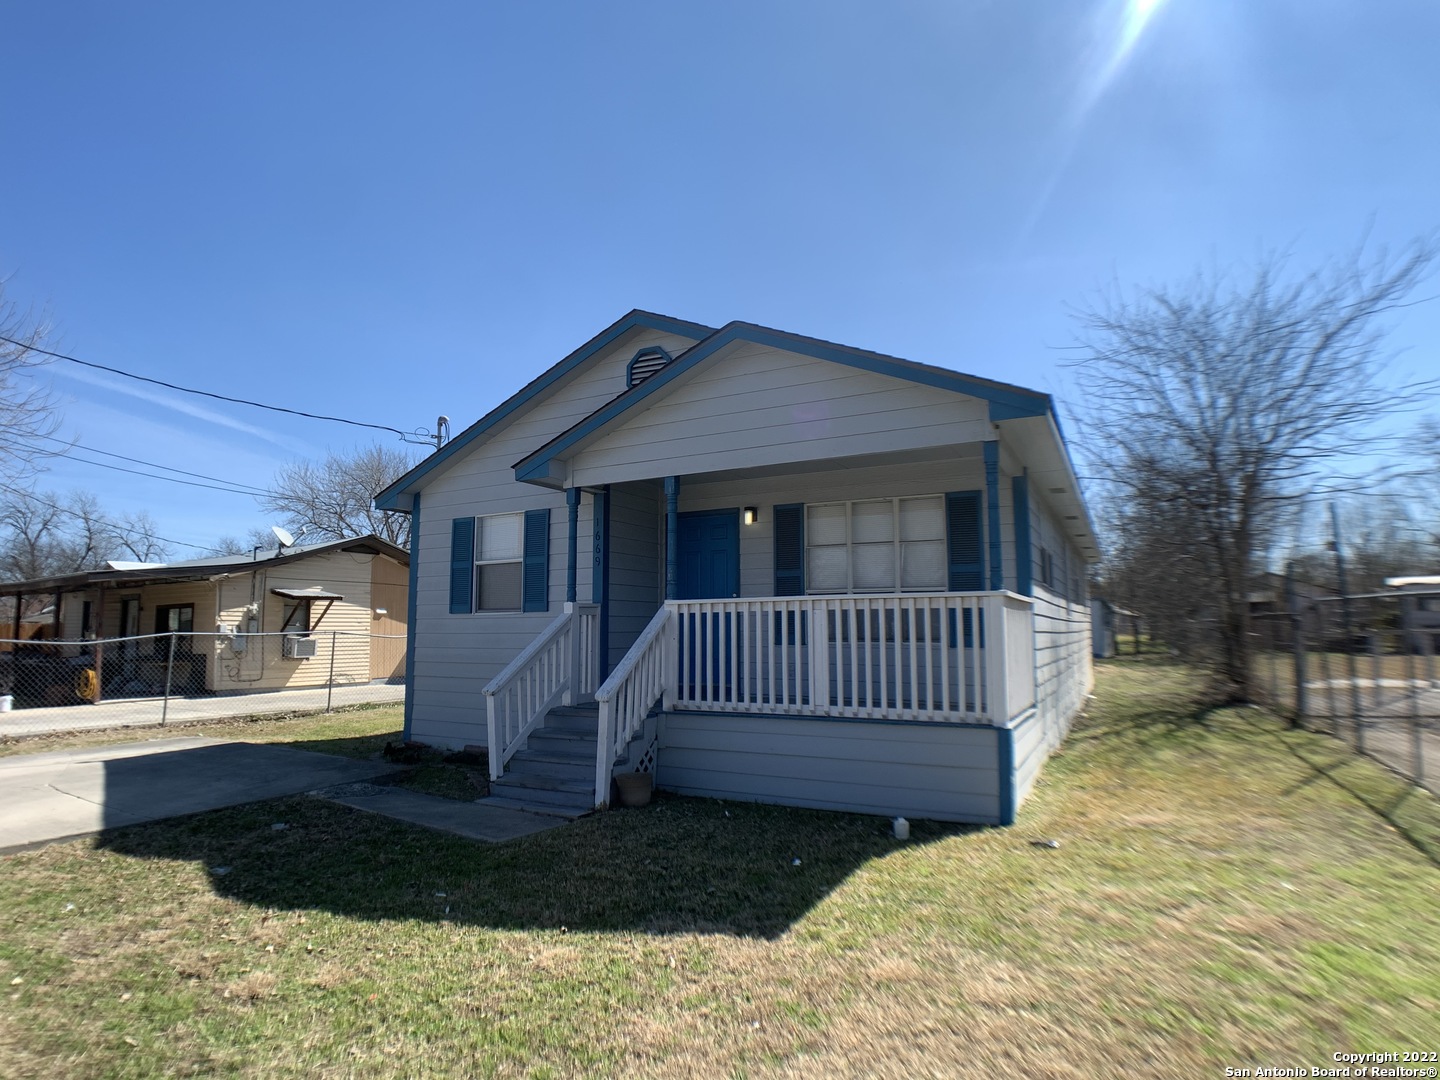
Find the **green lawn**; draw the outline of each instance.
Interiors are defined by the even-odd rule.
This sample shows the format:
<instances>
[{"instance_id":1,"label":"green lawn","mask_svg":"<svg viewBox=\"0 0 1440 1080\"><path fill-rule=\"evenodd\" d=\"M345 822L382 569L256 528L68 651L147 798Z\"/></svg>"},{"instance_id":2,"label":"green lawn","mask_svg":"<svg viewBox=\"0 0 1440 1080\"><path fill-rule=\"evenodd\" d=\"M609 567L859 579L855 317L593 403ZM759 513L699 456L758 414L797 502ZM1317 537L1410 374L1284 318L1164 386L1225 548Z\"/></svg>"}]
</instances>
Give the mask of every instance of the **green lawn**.
<instances>
[{"instance_id":1,"label":"green lawn","mask_svg":"<svg viewBox=\"0 0 1440 1080\"><path fill-rule=\"evenodd\" d=\"M1223 1076L1225 1066L1330 1065L1333 1052L1440 1048L1440 812L1434 800L1322 736L1288 730L1256 709L1204 712L1184 670L1147 656L1103 665L1092 715L1075 731L1010 830L915 824L911 842L894 842L880 819L666 797L500 846L483 847L305 798L201 815L0 859L0 1076L248 1076Z\"/></svg>"}]
</instances>

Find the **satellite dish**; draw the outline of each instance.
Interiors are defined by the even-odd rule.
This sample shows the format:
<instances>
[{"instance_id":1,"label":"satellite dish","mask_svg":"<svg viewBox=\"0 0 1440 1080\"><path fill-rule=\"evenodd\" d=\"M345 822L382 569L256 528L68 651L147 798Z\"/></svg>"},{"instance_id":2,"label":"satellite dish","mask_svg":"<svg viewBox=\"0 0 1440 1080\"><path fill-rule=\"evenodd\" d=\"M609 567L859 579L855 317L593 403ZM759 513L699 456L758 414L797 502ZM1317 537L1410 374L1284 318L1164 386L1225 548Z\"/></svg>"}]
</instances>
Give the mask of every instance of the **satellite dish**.
<instances>
[{"instance_id":1,"label":"satellite dish","mask_svg":"<svg viewBox=\"0 0 1440 1080\"><path fill-rule=\"evenodd\" d=\"M288 531L282 527L278 526L272 526L271 529L278 542L279 548L283 548L295 544L295 537Z\"/></svg>"}]
</instances>

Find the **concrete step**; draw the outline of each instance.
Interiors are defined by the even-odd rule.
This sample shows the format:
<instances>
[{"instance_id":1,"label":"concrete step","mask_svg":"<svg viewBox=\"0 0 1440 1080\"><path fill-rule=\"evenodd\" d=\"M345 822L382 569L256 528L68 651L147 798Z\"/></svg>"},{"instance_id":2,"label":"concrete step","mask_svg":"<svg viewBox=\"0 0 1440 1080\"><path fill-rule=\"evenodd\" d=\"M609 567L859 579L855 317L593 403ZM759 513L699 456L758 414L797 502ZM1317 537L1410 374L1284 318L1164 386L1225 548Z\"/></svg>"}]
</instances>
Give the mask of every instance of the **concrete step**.
<instances>
[{"instance_id":1,"label":"concrete step","mask_svg":"<svg viewBox=\"0 0 1440 1080\"><path fill-rule=\"evenodd\" d=\"M550 773L525 769L515 770L513 758L510 767L500 781L492 782L491 787L504 786L519 789L541 789L565 792L588 793L594 790L593 768L588 778L581 772Z\"/></svg>"},{"instance_id":2,"label":"concrete step","mask_svg":"<svg viewBox=\"0 0 1440 1080\"><path fill-rule=\"evenodd\" d=\"M588 806L582 809L552 805L539 805L521 800L497 795L492 795L480 801L487 805L534 814L544 817L553 817L568 820L574 820L593 810L593 806Z\"/></svg>"},{"instance_id":3,"label":"concrete step","mask_svg":"<svg viewBox=\"0 0 1440 1080\"><path fill-rule=\"evenodd\" d=\"M543 730L560 731L573 731L595 735L598 728L598 710L585 711L584 709L567 708L553 709L546 715L543 724Z\"/></svg>"},{"instance_id":4,"label":"concrete step","mask_svg":"<svg viewBox=\"0 0 1440 1080\"><path fill-rule=\"evenodd\" d=\"M537 757L528 751L521 751L507 765L507 774L554 777L593 782L595 768L593 755L587 758L570 758L560 761L554 761L544 757Z\"/></svg>"},{"instance_id":5,"label":"concrete step","mask_svg":"<svg viewBox=\"0 0 1440 1080\"><path fill-rule=\"evenodd\" d=\"M594 732L583 732L571 730L543 728L531 732L527 739L527 749L543 746L553 749L562 749L577 750L584 747L594 748L598 740L598 734Z\"/></svg>"},{"instance_id":6,"label":"concrete step","mask_svg":"<svg viewBox=\"0 0 1440 1080\"><path fill-rule=\"evenodd\" d=\"M551 811L556 807L581 811L587 811L594 808L594 795L588 791L579 792L563 790L555 790L512 783L508 777L491 785L492 797L498 796Z\"/></svg>"},{"instance_id":7,"label":"concrete step","mask_svg":"<svg viewBox=\"0 0 1440 1080\"><path fill-rule=\"evenodd\" d=\"M587 766L593 771L596 753L594 743L587 745L544 743L537 745L532 741L530 746L516 754L507 765L508 769L518 761L542 762L563 765Z\"/></svg>"}]
</instances>

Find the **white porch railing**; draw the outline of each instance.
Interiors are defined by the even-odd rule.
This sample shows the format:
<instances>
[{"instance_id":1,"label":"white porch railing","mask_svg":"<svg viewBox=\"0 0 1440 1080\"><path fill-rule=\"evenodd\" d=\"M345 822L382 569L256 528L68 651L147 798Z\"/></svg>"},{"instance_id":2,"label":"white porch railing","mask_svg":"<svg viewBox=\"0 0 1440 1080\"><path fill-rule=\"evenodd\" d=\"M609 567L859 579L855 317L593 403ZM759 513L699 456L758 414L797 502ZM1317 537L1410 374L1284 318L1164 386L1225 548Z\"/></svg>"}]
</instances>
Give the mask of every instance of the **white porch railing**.
<instances>
[{"instance_id":1,"label":"white porch railing","mask_svg":"<svg viewBox=\"0 0 1440 1080\"><path fill-rule=\"evenodd\" d=\"M881 719L956 720L1003 725L1034 703L1034 645L1030 599L1011 592L972 594L920 594L673 601L666 604L676 615L676 661L666 671L676 682L672 699L674 708L704 711L762 710L770 713Z\"/></svg>"},{"instance_id":2,"label":"white porch railing","mask_svg":"<svg viewBox=\"0 0 1440 1080\"><path fill-rule=\"evenodd\" d=\"M594 695L599 707L598 736L596 755L596 805L603 808L608 802L611 776L617 755L643 727L650 711L675 684L675 614L669 606L660 608L621 662Z\"/></svg>"},{"instance_id":3,"label":"white porch railing","mask_svg":"<svg viewBox=\"0 0 1440 1080\"><path fill-rule=\"evenodd\" d=\"M550 709L559 704L577 704L593 694L598 668L598 605L567 604L567 608L481 691L486 703L489 769L492 781L502 777L505 765Z\"/></svg>"}]
</instances>

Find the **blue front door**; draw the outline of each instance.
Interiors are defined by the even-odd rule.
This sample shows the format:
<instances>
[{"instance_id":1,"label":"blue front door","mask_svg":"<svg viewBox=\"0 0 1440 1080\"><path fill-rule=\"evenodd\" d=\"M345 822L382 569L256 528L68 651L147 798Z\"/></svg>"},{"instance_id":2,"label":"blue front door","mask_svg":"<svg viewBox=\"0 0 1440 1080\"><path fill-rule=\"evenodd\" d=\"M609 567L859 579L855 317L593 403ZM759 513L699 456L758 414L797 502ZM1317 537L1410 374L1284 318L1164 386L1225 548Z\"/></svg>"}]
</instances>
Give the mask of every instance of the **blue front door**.
<instances>
[{"instance_id":1,"label":"blue front door","mask_svg":"<svg viewBox=\"0 0 1440 1080\"><path fill-rule=\"evenodd\" d=\"M735 509L724 510L683 513L679 515L677 545L678 599L731 599L739 594L739 512Z\"/></svg>"}]
</instances>

